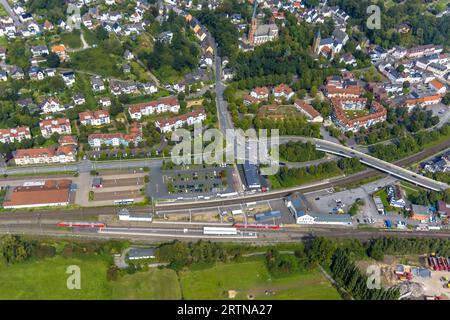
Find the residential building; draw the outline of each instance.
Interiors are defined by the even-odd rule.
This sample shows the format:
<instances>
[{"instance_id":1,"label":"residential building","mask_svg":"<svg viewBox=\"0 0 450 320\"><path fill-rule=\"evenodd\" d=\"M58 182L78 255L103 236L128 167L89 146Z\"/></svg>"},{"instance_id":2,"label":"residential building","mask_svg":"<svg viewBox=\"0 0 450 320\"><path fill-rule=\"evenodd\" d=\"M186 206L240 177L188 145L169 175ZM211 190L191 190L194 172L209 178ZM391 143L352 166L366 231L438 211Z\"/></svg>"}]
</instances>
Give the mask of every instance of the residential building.
<instances>
[{"instance_id":1,"label":"residential building","mask_svg":"<svg viewBox=\"0 0 450 320\"><path fill-rule=\"evenodd\" d=\"M60 146L56 147L41 148L27 149L20 149L16 150L13 154L14 163L19 166L22 165L47 164L58 163L65 163L72 162L76 161L76 150L69 146Z\"/></svg>"},{"instance_id":2,"label":"residential building","mask_svg":"<svg viewBox=\"0 0 450 320\"><path fill-rule=\"evenodd\" d=\"M266 87L256 87L250 92L250 96L251 96L259 100L267 99L269 95L270 92L268 88Z\"/></svg>"},{"instance_id":3,"label":"residential building","mask_svg":"<svg viewBox=\"0 0 450 320\"><path fill-rule=\"evenodd\" d=\"M30 50L32 54L33 57L40 57L44 55L48 55L49 54L49 50L48 50L47 46L43 45L39 45L37 46L31 46Z\"/></svg>"},{"instance_id":4,"label":"residential building","mask_svg":"<svg viewBox=\"0 0 450 320\"><path fill-rule=\"evenodd\" d=\"M60 45L58 45L52 46L51 51L57 55L58 55L59 58L61 62L67 61L68 57L65 46L62 44Z\"/></svg>"},{"instance_id":5,"label":"residential building","mask_svg":"<svg viewBox=\"0 0 450 320\"><path fill-rule=\"evenodd\" d=\"M347 79L343 79L343 77L337 76L329 76L327 79L327 83L325 87L325 92L326 96L331 98L334 97L351 97L356 98L361 96L363 92L363 88L352 78Z\"/></svg>"},{"instance_id":6,"label":"residential building","mask_svg":"<svg viewBox=\"0 0 450 320\"><path fill-rule=\"evenodd\" d=\"M53 97L51 97L46 99L39 105L39 106L42 111L44 114L51 113L61 112L65 110L64 106L63 106L60 104L58 99Z\"/></svg>"},{"instance_id":7,"label":"residential building","mask_svg":"<svg viewBox=\"0 0 450 320\"><path fill-rule=\"evenodd\" d=\"M23 140L27 139L31 139L31 133L29 127L27 127L23 126L23 127L0 129L0 142L3 143L7 143L20 142Z\"/></svg>"},{"instance_id":8,"label":"residential building","mask_svg":"<svg viewBox=\"0 0 450 320\"><path fill-rule=\"evenodd\" d=\"M170 118L160 119L155 122L156 127L163 133L169 132L186 125L189 126L193 125L196 123L200 123L206 119L206 113L203 108L199 108L192 111L182 115Z\"/></svg>"},{"instance_id":9,"label":"residential building","mask_svg":"<svg viewBox=\"0 0 450 320\"><path fill-rule=\"evenodd\" d=\"M317 123L322 123L324 120L320 113L309 104L307 103L303 100L298 99L294 101L294 106L307 118L308 122Z\"/></svg>"},{"instance_id":10,"label":"residential building","mask_svg":"<svg viewBox=\"0 0 450 320\"><path fill-rule=\"evenodd\" d=\"M99 148L103 145L108 146L117 147L121 145L126 146L132 145L137 146L142 140L142 135L140 126L135 121L131 126L129 134L115 133L101 134L90 134L88 137L88 142L90 146L95 148Z\"/></svg>"},{"instance_id":11,"label":"residential building","mask_svg":"<svg viewBox=\"0 0 450 320\"><path fill-rule=\"evenodd\" d=\"M397 185L393 186L388 186L387 190L387 194L390 206L393 207L399 208L403 208L406 206L406 202L403 196L401 188Z\"/></svg>"},{"instance_id":12,"label":"residential building","mask_svg":"<svg viewBox=\"0 0 450 320\"><path fill-rule=\"evenodd\" d=\"M284 98L284 99L288 100L294 96L295 94L292 89L288 85L284 84L281 84L273 88L273 94L275 98L276 99L280 99Z\"/></svg>"},{"instance_id":13,"label":"residential building","mask_svg":"<svg viewBox=\"0 0 450 320\"><path fill-rule=\"evenodd\" d=\"M60 135L70 134L72 133L71 129L71 125L69 119L65 118L56 118L58 119L49 118L42 120L39 124L41 133L44 138L49 138L52 134L56 133Z\"/></svg>"},{"instance_id":14,"label":"residential building","mask_svg":"<svg viewBox=\"0 0 450 320\"><path fill-rule=\"evenodd\" d=\"M351 131L355 132L362 128L367 128L379 122L385 122L387 115L387 111L381 104L376 101L372 101L372 103L368 103L366 98L331 98L333 109L332 119L336 126L343 131ZM347 112L351 111L358 112L364 112L360 115L348 116Z\"/></svg>"},{"instance_id":15,"label":"residential building","mask_svg":"<svg viewBox=\"0 0 450 320\"><path fill-rule=\"evenodd\" d=\"M129 106L128 111L132 119L140 120L144 116L146 116L154 114L158 114L167 112L178 113L180 106L178 99L171 97L166 98L162 98L157 100L131 105Z\"/></svg>"},{"instance_id":16,"label":"residential building","mask_svg":"<svg viewBox=\"0 0 450 320\"><path fill-rule=\"evenodd\" d=\"M110 123L110 119L109 112L104 110L98 110L96 111L87 111L79 113L80 124L84 125L95 126L101 126Z\"/></svg>"},{"instance_id":17,"label":"residential building","mask_svg":"<svg viewBox=\"0 0 450 320\"><path fill-rule=\"evenodd\" d=\"M100 76L92 76L90 79L92 90L96 93L101 92L105 90L105 86L103 80Z\"/></svg>"}]
</instances>

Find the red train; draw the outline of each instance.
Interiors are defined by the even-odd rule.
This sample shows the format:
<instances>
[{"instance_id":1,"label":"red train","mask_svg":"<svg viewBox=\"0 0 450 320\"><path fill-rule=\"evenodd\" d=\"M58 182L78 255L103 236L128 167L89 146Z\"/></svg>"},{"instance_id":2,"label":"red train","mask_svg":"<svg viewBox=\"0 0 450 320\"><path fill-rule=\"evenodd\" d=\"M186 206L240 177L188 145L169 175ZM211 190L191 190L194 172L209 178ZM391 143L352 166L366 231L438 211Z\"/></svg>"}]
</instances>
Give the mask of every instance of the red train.
<instances>
[{"instance_id":1,"label":"red train","mask_svg":"<svg viewBox=\"0 0 450 320\"><path fill-rule=\"evenodd\" d=\"M56 225L59 227L73 227L92 228L102 228L106 227L106 224L105 223L95 222L84 222L79 221L75 222L60 222Z\"/></svg>"},{"instance_id":2,"label":"red train","mask_svg":"<svg viewBox=\"0 0 450 320\"><path fill-rule=\"evenodd\" d=\"M234 223L232 226L232 227L240 229L279 229L282 227L279 225L274 225L256 224L248 224Z\"/></svg>"}]
</instances>

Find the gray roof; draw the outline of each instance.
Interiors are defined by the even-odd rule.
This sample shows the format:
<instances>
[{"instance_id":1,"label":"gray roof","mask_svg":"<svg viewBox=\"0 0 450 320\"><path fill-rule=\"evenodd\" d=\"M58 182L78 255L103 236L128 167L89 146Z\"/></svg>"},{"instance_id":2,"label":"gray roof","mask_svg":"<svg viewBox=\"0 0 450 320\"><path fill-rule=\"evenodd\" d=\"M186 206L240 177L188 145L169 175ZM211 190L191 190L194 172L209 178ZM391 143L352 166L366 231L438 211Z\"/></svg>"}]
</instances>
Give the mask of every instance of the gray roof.
<instances>
[{"instance_id":1,"label":"gray roof","mask_svg":"<svg viewBox=\"0 0 450 320\"><path fill-rule=\"evenodd\" d=\"M416 204L412 204L412 211L417 214L422 215L428 215L430 212L429 208L427 206L417 205Z\"/></svg>"},{"instance_id":2,"label":"gray roof","mask_svg":"<svg viewBox=\"0 0 450 320\"><path fill-rule=\"evenodd\" d=\"M131 248L128 254L129 258L137 258L150 256L154 256L155 254L155 249L153 248Z\"/></svg>"},{"instance_id":3,"label":"gray roof","mask_svg":"<svg viewBox=\"0 0 450 320\"><path fill-rule=\"evenodd\" d=\"M334 214L314 213L307 213L310 215L314 217L315 221L322 222L337 222L352 223L352 220L349 214Z\"/></svg>"}]
</instances>

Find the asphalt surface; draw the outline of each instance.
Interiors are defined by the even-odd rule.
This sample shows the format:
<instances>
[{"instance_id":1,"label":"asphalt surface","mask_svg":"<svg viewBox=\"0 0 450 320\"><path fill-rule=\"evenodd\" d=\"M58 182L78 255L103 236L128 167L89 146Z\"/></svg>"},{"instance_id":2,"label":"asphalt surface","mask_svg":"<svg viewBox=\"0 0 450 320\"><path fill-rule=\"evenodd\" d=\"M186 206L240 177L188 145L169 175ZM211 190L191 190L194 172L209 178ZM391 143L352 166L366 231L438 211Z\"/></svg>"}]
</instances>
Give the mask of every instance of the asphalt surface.
<instances>
[{"instance_id":1,"label":"asphalt surface","mask_svg":"<svg viewBox=\"0 0 450 320\"><path fill-rule=\"evenodd\" d=\"M286 196L295 191L299 191L304 193L322 190L335 187L344 187L350 184L356 183L369 178L384 176L384 173L372 169L368 169L358 173L345 177L311 186L303 186L275 192L259 193L245 198L213 199L206 201L200 201L189 203L161 203L155 206L157 209L166 210L175 210L195 208L202 208L216 206L224 206L262 200L278 199ZM27 219L31 217L37 218L42 217L68 218L73 217L82 218L88 216L97 216L103 214L113 214L117 209L113 207L102 207L98 208L68 209L53 209L42 211L19 211L5 212L0 214L0 220L16 220ZM396 165L405 166L415 163L441 152L446 149L450 148L450 141L444 141L444 142L427 149L414 155L395 162ZM135 207L134 210L141 212L153 212L153 207L149 206Z\"/></svg>"},{"instance_id":2,"label":"asphalt surface","mask_svg":"<svg viewBox=\"0 0 450 320\"><path fill-rule=\"evenodd\" d=\"M7 0L0 0L0 4L4 7L8 14L14 21L15 25L17 26L21 25L21 23L18 17L14 12L9 4Z\"/></svg>"}]
</instances>

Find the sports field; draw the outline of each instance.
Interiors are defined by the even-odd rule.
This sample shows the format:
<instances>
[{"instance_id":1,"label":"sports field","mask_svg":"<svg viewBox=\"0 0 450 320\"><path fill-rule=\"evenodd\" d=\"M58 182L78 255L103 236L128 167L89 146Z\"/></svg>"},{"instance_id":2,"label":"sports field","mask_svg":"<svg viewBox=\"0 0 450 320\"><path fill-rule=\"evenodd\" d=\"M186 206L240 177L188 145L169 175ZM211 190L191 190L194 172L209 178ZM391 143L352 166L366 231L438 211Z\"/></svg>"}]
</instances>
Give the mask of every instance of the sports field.
<instances>
[{"instance_id":1,"label":"sports field","mask_svg":"<svg viewBox=\"0 0 450 320\"><path fill-rule=\"evenodd\" d=\"M234 293L236 299L340 299L339 294L323 276L317 271L312 271L283 278L272 279L269 274L262 260L239 263L218 264L211 268L199 270L189 270L181 271L178 276L174 270L152 268L148 271L123 276L116 281L107 281L106 272L110 257L87 255L82 258L65 258L59 257L9 266L0 265L0 299L137 299L146 299L150 300L165 299L227 299ZM69 290L66 285L67 279L70 275L66 273L67 267L72 265L79 266L81 271L81 290Z\"/></svg>"}]
</instances>

